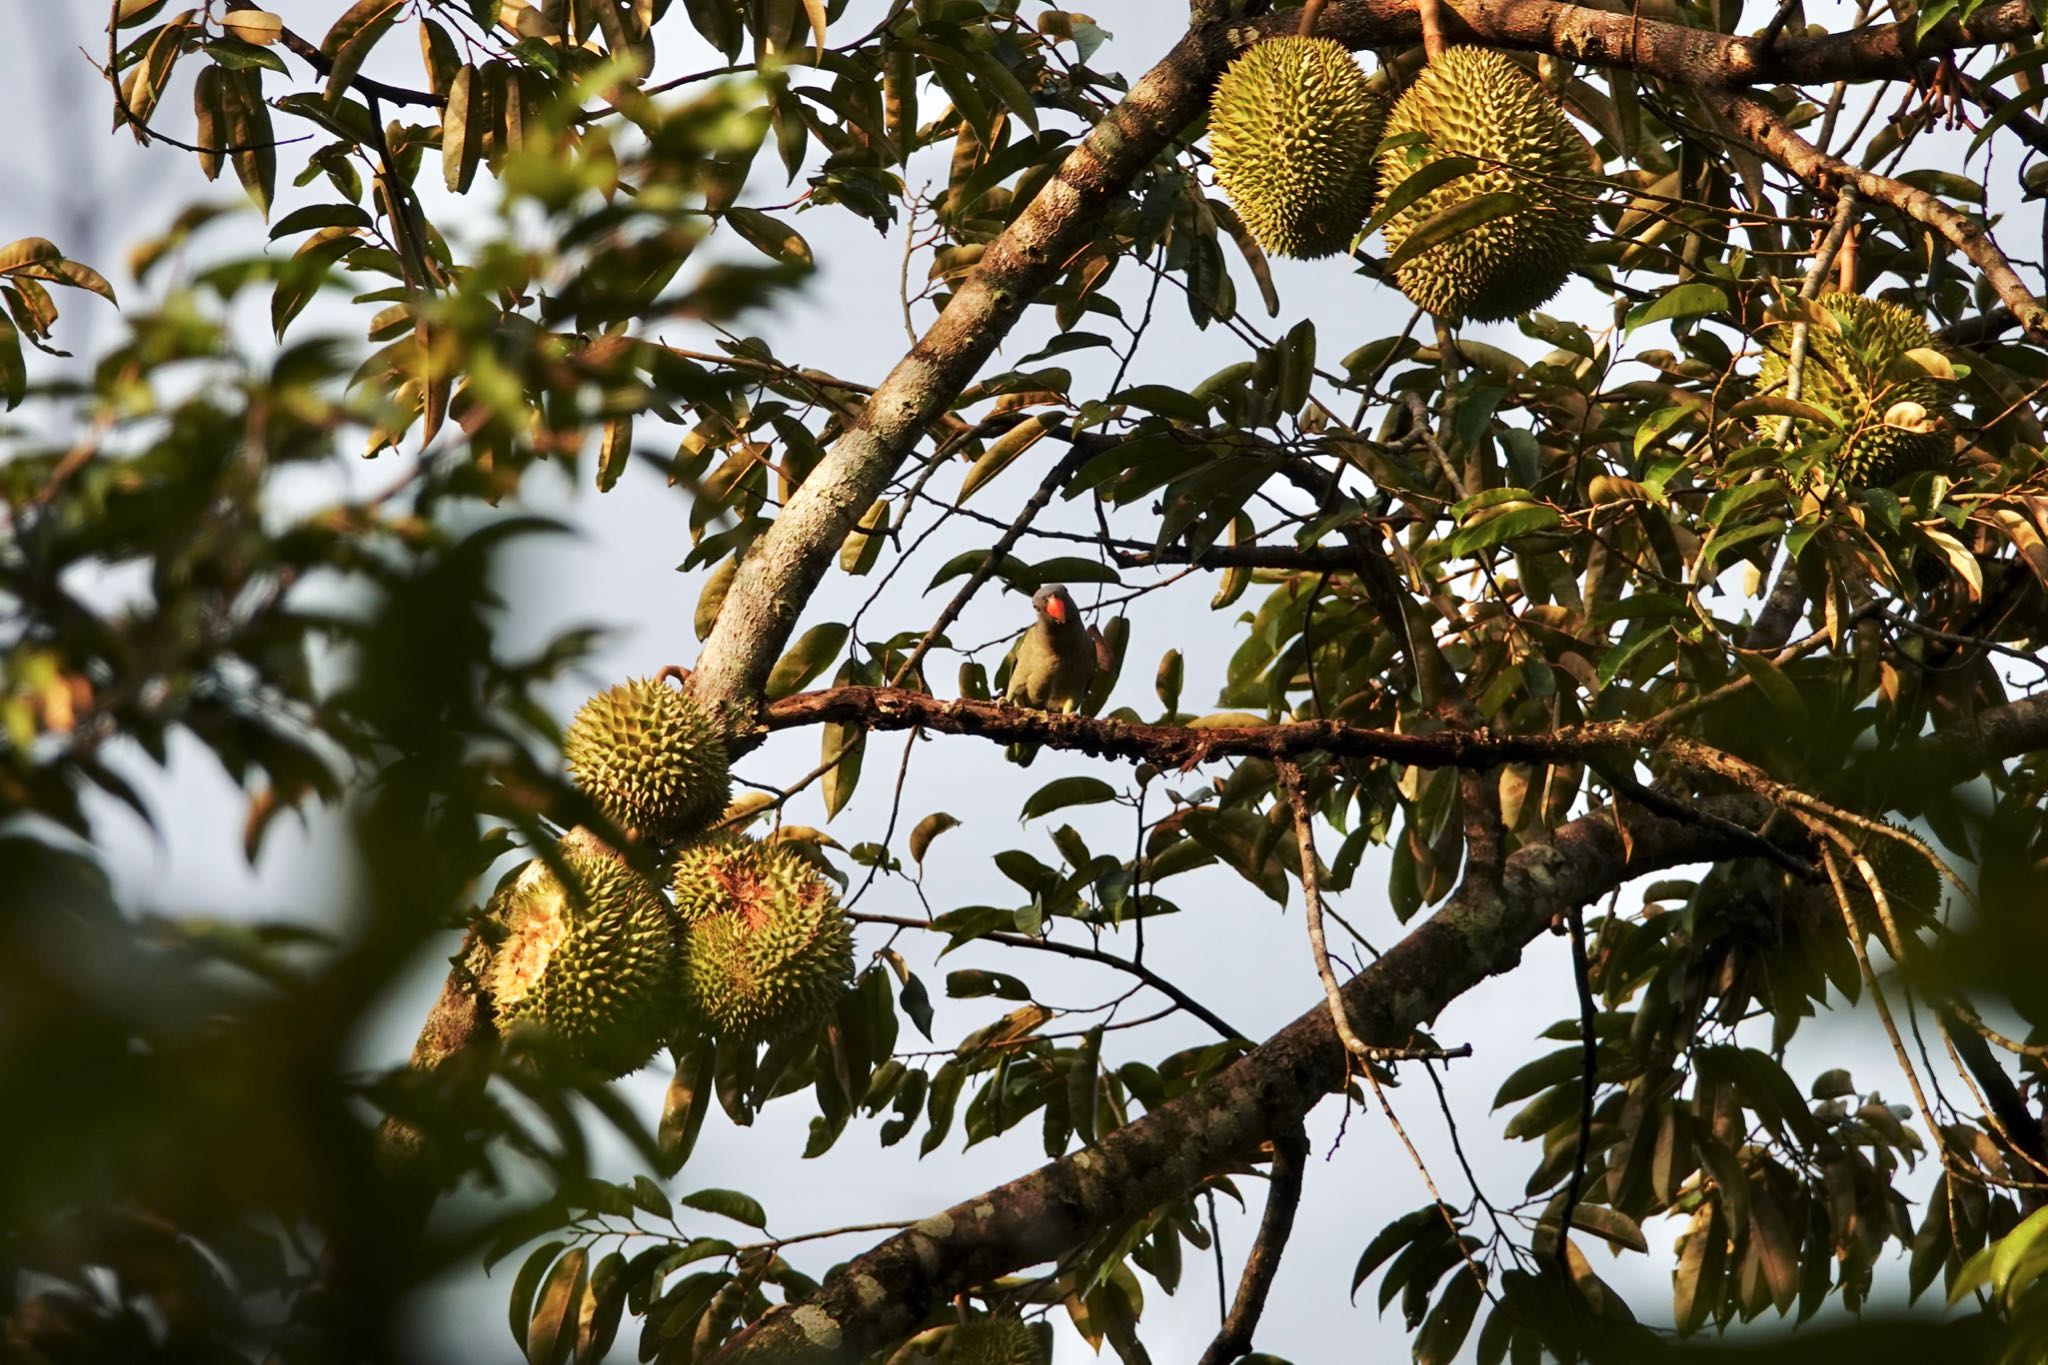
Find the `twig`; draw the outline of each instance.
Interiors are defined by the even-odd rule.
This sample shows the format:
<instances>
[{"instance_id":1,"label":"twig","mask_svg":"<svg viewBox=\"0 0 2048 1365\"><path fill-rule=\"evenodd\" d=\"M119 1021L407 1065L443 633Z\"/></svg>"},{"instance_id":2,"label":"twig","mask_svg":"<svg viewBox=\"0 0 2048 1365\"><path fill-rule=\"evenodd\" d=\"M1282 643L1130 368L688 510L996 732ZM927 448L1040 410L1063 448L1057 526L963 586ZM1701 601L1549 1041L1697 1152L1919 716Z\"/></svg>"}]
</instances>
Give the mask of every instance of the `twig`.
<instances>
[{"instance_id":1,"label":"twig","mask_svg":"<svg viewBox=\"0 0 2048 1365\"><path fill-rule=\"evenodd\" d=\"M1075 442L1067 453L1044 477L1037 488L1005 532L991 547L964 584L956 592L895 674L891 685L899 687L914 674L915 667L993 573L1057 490L1066 483L1094 453L1086 443Z\"/></svg>"},{"instance_id":2,"label":"twig","mask_svg":"<svg viewBox=\"0 0 2048 1365\"><path fill-rule=\"evenodd\" d=\"M1138 963L1101 950L1007 931L995 931L978 936L982 940L1096 962L1134 976L1213 1029L1226 1040L1241 1040L1249 1036L1233 1028L1214 1012L1169 980ZM932 921L910 917L852 911L849 916L854 922L871 923L939 932L946 932Z\"/></svg>"}]
</instances>

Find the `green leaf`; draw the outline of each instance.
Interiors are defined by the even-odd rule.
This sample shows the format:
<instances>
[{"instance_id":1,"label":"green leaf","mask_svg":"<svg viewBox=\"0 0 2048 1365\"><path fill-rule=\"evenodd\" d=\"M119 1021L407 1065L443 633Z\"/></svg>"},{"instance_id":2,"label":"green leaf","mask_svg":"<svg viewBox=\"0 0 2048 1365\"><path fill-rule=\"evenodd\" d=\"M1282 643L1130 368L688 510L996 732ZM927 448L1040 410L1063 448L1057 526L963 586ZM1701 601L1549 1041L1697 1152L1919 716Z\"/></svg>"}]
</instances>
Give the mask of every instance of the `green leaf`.
<instances>
[{"instance_id":1,"label":"green leaf","mask_svg":"<svg viewBox=\"0 0 2048 1365\"><path fill-rule=\"evenodd\" d=\"M1543 504L1527 504L1519 506L1509 506L1478 522L1461 528L1445 541L1446 556L1453 558L1466 557L1521 536L1552 528L1562 523L1562 516L1556 508Z\"/></svg>"},{"instance_id":2,"label":"green leaf","mask_svg":"<svg viewBox=\"0 0 2048 1365\"><path fill-rule=\"evenodd\" d=\"M766 683L765 694L771 700L787 696L799 691L829 668L841 652L849 633L849 627L842 623L823 623L807 630L776 664Z\"/></svg>"},{"instance_id":3,"label":"green leaf","mask_svg":"<svg viewBox=\"0 0 2048 1365\"><path fill-rule=\"evenodd\" d=\"M1208 415L1208 406L1204 401L1176 388L1161 384L1141 384L1124 389L1110 395L1108 403L1135 406L1171 419L1192 423L1204 422Z\"/></svg>"},{"instance_id":4,"label":"green leaf","mask_svg":"<svg viewBox=\"0 0 2048 1365\"><path fill-rule=\"evenodd\" d=\"M1727 293L1717 285L1704 282L1694 282L1676 286L1663 292L1656 300L1631 309L1627 325L1628 332L1649 324L1727 311L1731 306Z\"/></svg>"},{"instance_id":5,"label":"green leaf","mask_svg":"<svg viewBox=\"0 0 2048 1365\"><path fill-rule=\"evenodd\" d=\"M909 849L914 862L921 865L933 840L943 833L959 825L960 821L949 813L935 812L921 819L910 834Z\"/></svg>"},{"instance_id":6,"label":"green leaf","mask_svg":"<svg viewBox=\"0 0 2048 1365\"><path fill-rule=\"evenodd\" d=\"M451 192L464 193L470 188L482 155L486 118L482 103L482 88L475 67L465 64L458 68L451 79L442 121L442 159L444 183Z\"/></svg>"},{"instance_id":7,"label":"green leaf","mask_svg":"<svg viewBox=\"0 0 2048 1365\"><path fill-rule=\"evenodd\" d=\"M1592 1233L1620 1247L1640 1252L1648 1252L1647 1239L1636 1220L1613 1208L1601 1205L1590 1205L1582 1202L1574 1207L1572 1221L1573 1226Z\"/></svg>"},{"instance_id":8,"label":"green leaf","mask_svg":"<svg viewBox=\"0 0 2048 1365\"><path fill-rule=\"evenodd\" d=\"M1354 1303L1357 1291L1374 1271L1398 1250L1412 1242L1433 1223L1440 1223L1445 1213L1441 1206L1432 1204L1407 1213L1389 1223L1368 1242L1355 1266L1350 1291Z\"/></svg>"},{"instance_id":9,"label":"green leaf","mask_svg":"<svg viewBox=\"0 0 2048 1365\"><path fill-rule=\"evenodd\" d=\"M1407 177L1385 198L1364 230L1368 234L1378 230L1423 196L1449 181L1477 170L1479 164L1470 157L1446 156L1430 162Z\"/></svg>"},{"instance_id":10,"label":"green leaf","mask_svg":"<svg viewBox=\"0 0 2048 1365\"><path fill-rule=\"evenodd\" d=\"M1521 195L1508 192L1495 192L1462 200L1433 215L1418 226L1385 261L1383 270L1390 273L1434 247L1485 223L1527 209L1527 202Z\"/></svg>"},{"instance_id":11,"label":"green leaf","mask_svg":"<svg viewBox=\"0 0 2048 1365\"><path fill-rule=\"evenodd\" d=\"M1022 1001L1031 999L1030 987L1020 978L1005 973L976 969L959 969L948 973L946 981L947 997L959 999L989 997Z\"/></svg>"},{"instance_id":12,"label":"green leaf","mask_svg":"<svg viewBox=\"0 0 2048 1365\"><path fill-rule=\"evenodd\" d=\"M810 268L814 263L812 250L802 235L778 219L754 209L735 207L726 211L725 220L741 238L761 252L782 263Z\"/></svg>"},{"instance_id":13,"label":"green leaf","mask_svg":"<svg viewBox=\"0 0 2048 1365\"><path fill-rule=\"evenodd\" d=\"M683 1196L677 1202L682 1206L728 1218L756 1229L766 1229L766 1212L757 1201L742 1192L720 1188L706 1188Z\"/></svg>"},{"instance_id":14,"label":"green leaf","mask_svg":"<svg viewBox=\"0 0 2048 1365\"><path fill-rule=\"evenodd\" d=\"M1093 776L1075 775L1058 779L1040 788L1025 802L1021 812L1021 820L1028 821L1067 807L1107 802L1116 799L1116 790L1107 782Z\"/></svg>"}]
</instances>

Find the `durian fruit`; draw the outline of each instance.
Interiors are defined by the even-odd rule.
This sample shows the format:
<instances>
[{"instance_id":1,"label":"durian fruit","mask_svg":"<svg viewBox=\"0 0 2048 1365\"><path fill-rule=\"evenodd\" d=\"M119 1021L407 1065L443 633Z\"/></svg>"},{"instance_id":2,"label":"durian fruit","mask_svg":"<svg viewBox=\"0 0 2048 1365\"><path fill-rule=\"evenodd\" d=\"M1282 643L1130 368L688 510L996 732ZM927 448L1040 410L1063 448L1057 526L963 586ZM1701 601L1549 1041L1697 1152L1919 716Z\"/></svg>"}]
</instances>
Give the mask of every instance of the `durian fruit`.
<instances>
[{"instance_id":1,"label":"durian fruit","mask_svg":"<svg viewBox=\"0 0 2048 1365\"><path fill-rule=\"evenodd\" d=\"M1387 123L1386 136L1420 132L1427 140L1386 151L1378 168L1381 211L1397 188L1422 168L1448 157L1471 157L1477 167L1431 189L1388 219L1382 228L1390 256L1420 227L1439 214L1484 195L1512 193L1526 206L1480 221L1402 262L1394 271L1395 284L1408 298L1445 322L1502 320L1527 314L1554 296L1584 252L1594 222L1591 196L1562 182L1586 174L1592 162L1588 145L1552 97L1517 63L1497 51L1453 46L1427 66L1397 101Z\"/></svg>"},{"instance_id":2,"label":"durian fruit","mask_svg":"<svg viewBox=\"0 0 2048 1365\"><path fill-rule=\"evenodd\" d=\"M950 1365L1046 1365L1048 1358L1038 1333L1020 1319L1012 1317L987 1317L974 1319L963 1324L951 1334Z\"/></svg>"},{"instance_id":3,"label":"durian fruit","mask_svg":"<svg viewBox=\"0 0 2048 1365\"><path fill-rule=\"evenodd\" d=\"M492 911L506 932L492 959L489 985L500 1031L523 1027L543 1029L588 1065L621 1076L645 1063L660 1044L673 1009L678 951L676 920L654 886L589 831L578 828L564 837L557 850L573 881L566 886L543 859L533 859L493 897Z\"/></svg>"},{"instance_id":4,"label":"durian fruit","mask_svg":"<svg viewBox=\"0 0 2048 1365\"><path fill-rule=\"evenodd\" d=\"M633 679L590 698L573 719L565 741L565 756L574 780L611 819L664 847L700 832L723 812L730 797L730 771L724 732L716 717L696 700L659 679Z\"/></svg>"},{"instance_id":5,"label":"durian fruit","mask_svg":"<svg viewBox=\"0 0 2048 1365\"><path fill-rule=\"evenodd\" d=\"M823 876L793 850L727 835L685 849L677 856L672 883L677 912L686 928L682 958L682 1029L756 1042L801 1032L821 1019L850 987L853 971L851 924Z\"/></svg>"},{"instance_id":6,"label":"durian fruit","mask_svg":"<svg viewBox=\"0 0 2048 1365\"><path fill-rule=\"evenodd\" d=\"M1810 323L1798 401L1833 412L1843 423L1842 443L1834 465L1839 478L1855 486L1882 486L1921 470L1946 468L1954 462L1954 443L1947 425L1955 384L1922 371L1905 355L1935 345L1931 331L1920 315L1891 302L1833 291L1820 296L1817 302L1842 327L1838 333L1821 323ZM1795 324L1785 320L1766 329L1758 385L1759 394L1787 396L1787 374ZM1810 430L1820 424L1808 422L1794 425Z\"/></svg>"},{"instance_id":7,"label":"durian fruit","mask_svg":"<svg viewBox=\"0 0 2048 1365\"><path fill-rule=\"evenodd\" d=\"M1878 880L1894 922L1907 926L1924 926L1937 918L1944 900L1945 880L1940 868L1912 841L1854 829L1847 831ZM1874 929L1881 923L1874 900L1859 870L1836 850L1846 888L1860 917Z\"/></svg>"},{"instance_id":8,"label":"durian fruit","mask_svg":"<svg viewBox=\"0 0 2048 1365\"><path fill-rule=\"evenodd\" d=\"M1349 50L1327 38L1285 36L1258 43L1235 60L1220 79L1210 108L1209 139L1216 176L1249 232L1267 252L1290 257L1322 257L1346 251L1369 212L1375 179L1371 153L1380 140L1387 113Z\"/></svg>"}]
</instances>

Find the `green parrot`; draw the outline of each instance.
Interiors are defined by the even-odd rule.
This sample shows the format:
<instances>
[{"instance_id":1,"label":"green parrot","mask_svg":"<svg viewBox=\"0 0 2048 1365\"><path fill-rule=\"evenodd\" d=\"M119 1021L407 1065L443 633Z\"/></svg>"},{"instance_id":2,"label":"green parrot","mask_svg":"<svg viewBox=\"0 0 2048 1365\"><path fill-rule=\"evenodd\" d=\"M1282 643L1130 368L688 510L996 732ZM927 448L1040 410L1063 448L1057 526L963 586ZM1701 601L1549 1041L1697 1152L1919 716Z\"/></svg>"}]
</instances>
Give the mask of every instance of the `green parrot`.
<instances>
[{"instance_id":1,"label":"green parrot","mask_svg":"<svg viewBox=\"0 0 2048 1365\"><path fill-rule=\"evenodd\" d=\"M1100 664L1098 639L1082 622L1072 597L1062 585L1041 586L1032 599L1037 618L1016 646L1005 694L1007 702L1034 709L1070 714L1085 702ZM1035 757L1037 745L1012 745L1007 754L1017 763L1028 766Z\"/></svg>"}]
</instances>

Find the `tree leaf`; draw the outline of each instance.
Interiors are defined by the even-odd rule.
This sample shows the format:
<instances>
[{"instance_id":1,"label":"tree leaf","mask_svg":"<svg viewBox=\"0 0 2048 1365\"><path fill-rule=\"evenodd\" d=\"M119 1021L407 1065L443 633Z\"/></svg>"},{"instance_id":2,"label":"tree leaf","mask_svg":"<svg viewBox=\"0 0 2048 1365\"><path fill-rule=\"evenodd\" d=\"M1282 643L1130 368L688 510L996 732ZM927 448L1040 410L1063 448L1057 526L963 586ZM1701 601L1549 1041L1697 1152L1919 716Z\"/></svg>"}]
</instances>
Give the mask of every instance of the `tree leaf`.
<instances>
[{"instance_id":1,"label":"tree leaf","mask_svg":"<svg viewBox=\"0 0 2048 1365\"><path fill-rule=\"evenodd\" d=\"M565 1254L551 1269L541 1287L524 1344L529 1365L560 1365L566 1361L575 1341L574 1324L587 1283L588 1249L577 1246Z\"/></svg>"},{"instance_id":2,"label":"tree leaf","mask_svg":"<svg viewBox=\"0 0 2048 1365\"><path fill-rule=\"evenodd\" d=\"M766 1229L766 1212L757 1201L742 1192L723 1188L706 1188L683 1196L676 1202L686 1207L728 1218L756 1229Z\"/></svg>"},{"instance_id":3,"label":"tree leaf","mask_svg":"<svg viewBox=\"0 0 2048 1365\"><path fill-rule=\"evenodd\" d=\"M802 235L778 219L754 209L734 207L726 211L725 220L741 238L761 252L782 263L810 268L814 263L812 250Z\"/></svg>"},{"instance_id":4,"label":"tree leaf","mask_svg":"<svg viewBox=\"0 0 2048 1365\"><path fill-rule=\"evenodd\" d=\"M921 866L933 840L946 831L958 827L960 821L949 813L935 812L921 819L914 828L909 839L909 850L914 862Z\"/></svg>"},{"instance_id":5,"label":"tree leaf","mask_svg":"<svg viewBox=\"0 0 2048 1365\"><path fill-rule=\"evenodd\" d=\"M1038 818L1057 810L1077 805L1096 804L1116 799L1116 789L1101 779L1084 775L1074 775L1055 780L1038 789L1024 803L1020 818L1024 821Z\"/></svg>"},{"instance_id":6,"label":"tree leaf","mask_svg":"<svg viewBox=\"0 0 2048 1365\"><path fill-rule=\"evenodd\" d=\"M355 77L370 52L395 21L408 0L357 0L335 22L321 42L321 51L331 62L324 97L330 105L337 103Z\"/></svg>"},{"instance_id":7,"label":"tree leaf","mask_svg":"<svg viewBox=\"0 0 2048 1365\"><path fill-rule=\"evenodd\" d=\"M450 82L443 118L441 148L444 182L450 192L463 193L470 188L482 154L486 118L481 103L482 91L476 68L464 63L455 72Z\"/></svg>"},{"instance_id":8,"label":"tree leaf","mask_svg":"<svg viewBox=\"0 0 2048 1365\"><path fill-rule=\"evenodd\" d=\"M823 623L808 629L778 661L769 675L764 691L767 698L773 700L788 696L800 690L830 667L843 649L850 629L844 623Z\"/></svg>"},{"instance_id":9,"label":"tree leaf","mask_svg":"<svg viewBox=\"0 0 2048 1365\"><path fill-rule=\"evenodd\" d=\"M1415 228L1390 255L1383 265L1383 270L1390 273L1434 247L1495 219L1526 210L1527 202L1521 195L1508 192L1495 192L1461 200L1428 218Z\"/></svg>"},{"instance_id":10,"label":"tree leaf","mask_svg":"<svg viewBox=\"0 0 2048 1365\"><path fill-rule=\"evenodd\" d=\"M268 45L281 41L283 24L278 15L259 9L228 11L221 15L219 21L224 31L244 42L257 45Z\"/></svg>"},{"instance_id":11,"label":"tree leaf","mask_svg":"<svg viewBox=\"0 0 2048 1365\"><path fill-rule=\"evenodd\" d=\"M555 1240L536 1248L524 1260L513 1282L509 1306L509 1319L512 1335L523 1353L527 1349L534 1301L546 1271L566 1245L567 1241Z\"/></svg>"},{"instance_id":12,"label":"tree leaf","mask_svg":"<svg viewBox=\"0 0 2048 1365\"><path fill-rule=\"evenodd\" d=\"M1704 282L1691 282L1667 289L1654 300L1631 310L1627 326L1629 331L1658 322L1725 312L1731 307L1727 293L1717 285Z\"/></svg>"}]
</instances>

